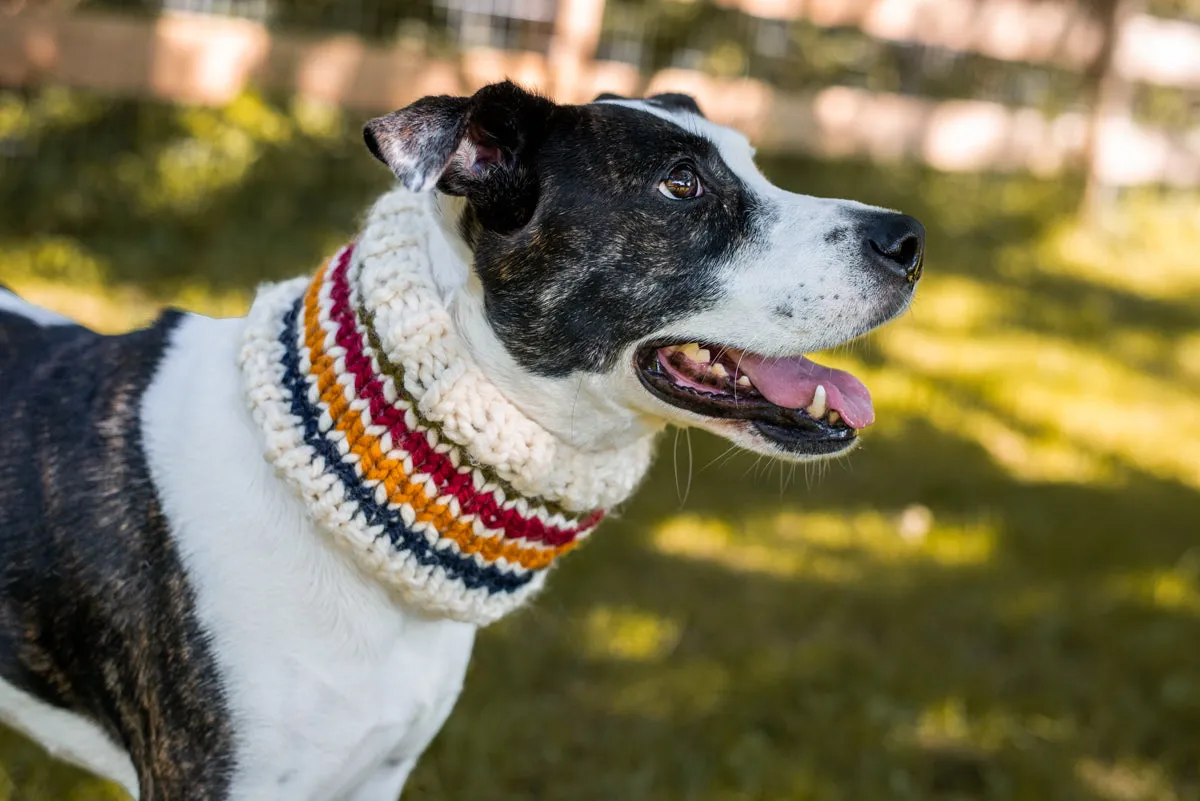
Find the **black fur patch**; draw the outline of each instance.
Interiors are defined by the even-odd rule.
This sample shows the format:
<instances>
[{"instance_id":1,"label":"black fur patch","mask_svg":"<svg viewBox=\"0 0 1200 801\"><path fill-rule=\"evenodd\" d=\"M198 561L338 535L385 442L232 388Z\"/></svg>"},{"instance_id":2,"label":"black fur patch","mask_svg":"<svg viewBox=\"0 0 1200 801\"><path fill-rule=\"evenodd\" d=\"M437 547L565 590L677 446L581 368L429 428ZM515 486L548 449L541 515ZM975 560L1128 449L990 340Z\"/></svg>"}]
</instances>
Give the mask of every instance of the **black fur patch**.
<instances>
[{"instance_id":1,"label":"black fur patch","mask_svg":"<svg viewBox=\"0 0 1200 801\"><path fill-rule=\"evenodd\" d=\"M663 93L648 97L647 102L665 109L688 112L703 117L705 116L693 96L681 93Z\"/></svg>"},{"instance_id":2,"label":"black fur patch","mask_svg":"<svg viewBox=\"0 0 1200 801\"><path fill-rule=\"evenodd\" d=\"M194 610L193 594L173 542L143 452L139 409L179 315L170 311L148 329L117 337L104 337L78 326L40 327L18 314L0 312L0 677L43 700L95 720L130 755L139 774L142 799L225 799L234 765L233 732L213 655Z\"/></svg>"},{"instance_id":3,"label":"black fur patch","mask_svg":"<svg viewBox=\"0 0 1200 801\"><path fill-rule=\"evenodd\" d=\"M848 226L836 226L829 229L824 236L824 240L827 244L836 245L844 241L849 234Z\"/></svg>"},{"instance_id":4,"label":"black fur patch","mask_svg":"<svg viewBox=\"0 0 1200 801\"><path fill-rule=\"evenodd\" d=\"M453 162L437 185L442 192L467 197L479 226L501 233L509 233L527 225L539 200L538 166L534 156L541 148L547 134L546 121L553 116L557 107L549 100L525 91L510 81L483 88L473 96L467 114L466 135L474 147L490 154L487 158L470 165Z\"/></svg>"},{"instance_id":5,"label":"black fur patch","mask_svg":"<svg viewBox=\"0 0 1200 801\"><path fill-rule=\"evenodd\" d=\"M461 227L473 249L492 327L515 359L530 371L549 376L610 369L625 348L665 325L708 308L719 300L718 273L738 249L758 247L756 236L772 214L723 161L714 143L644 111L613 104L556 106L530 95L505 111L509 140L521 143L512 149L512 163L473 180L444 179L438 187L469 200ZM657 188L671 168L685 161L701 176L703 196L683 201L664 197Z\"/></svg>"},{"instance_id":6,"label":"black fur patch","mask_svg":"<svg viewBox=\"0 0 1200 801\"><path fill-rule=\"evenodd\" d=\"M657 94L644 98L646 102L664 109L688 112L705 117L695 98L684 93L669 92ZM605 92L597 95L593 102L620 100L626 100L631 99L618 94Z\"/></svg>"}]
</instances>

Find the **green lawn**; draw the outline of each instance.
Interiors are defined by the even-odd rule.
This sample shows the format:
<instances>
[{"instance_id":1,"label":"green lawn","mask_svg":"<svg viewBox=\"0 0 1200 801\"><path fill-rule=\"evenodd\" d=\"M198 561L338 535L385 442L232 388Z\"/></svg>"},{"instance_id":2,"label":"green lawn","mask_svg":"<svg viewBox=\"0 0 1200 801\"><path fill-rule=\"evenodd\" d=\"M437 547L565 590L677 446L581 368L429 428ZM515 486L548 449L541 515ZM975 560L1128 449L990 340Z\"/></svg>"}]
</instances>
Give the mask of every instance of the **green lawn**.
<instances>
[{"instance_id":1,"label":"green lawn","mask_svg":"<svg viewBox=\"0 0 1200 801\"><path fill-rule=\"evenodd\" d=\"M1131 197L1100 235L1070 221L1078 189L1071 181L942 175L912 167L766 159L763 167L788 188L886 204L919 215L929 228L928 270L913 311L867 342L829 358L861 375L875 393L879 419L856 454L819 468L793 470L730 452L713 437L667 435L656 469L635 501L558 571L537 606L483 632L462 700L412 778L406 798L416 801L810 801L908 799L1019 799L1023 801L1197 801L1200 797L1200 200ZM36 157L8 163L0 184L0 281L109 331L142 322L165 300L223 315L241 310L254 283L311 268L343 238L384 177L357 143L355 119L246 97L220 110L177 110L45 92L28 98L0 96L0 132L36 143ZM111 799L14 736L0 737L0 799Z\"/></svg>"}]
</instances>

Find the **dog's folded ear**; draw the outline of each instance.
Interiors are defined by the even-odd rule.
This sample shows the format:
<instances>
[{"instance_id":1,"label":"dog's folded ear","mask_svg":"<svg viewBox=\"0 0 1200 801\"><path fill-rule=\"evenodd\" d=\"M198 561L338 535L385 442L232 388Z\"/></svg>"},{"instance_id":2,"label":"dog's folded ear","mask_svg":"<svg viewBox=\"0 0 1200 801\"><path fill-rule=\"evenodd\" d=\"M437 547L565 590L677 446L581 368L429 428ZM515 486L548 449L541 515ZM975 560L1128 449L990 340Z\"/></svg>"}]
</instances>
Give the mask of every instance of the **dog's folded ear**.
<instances>
[{"instance_id":1,"label":"dog's folded ear","mask_svg":"<svg viewBox=\"0 0 1200 801\"><path fill-rule=\"evenodd\" d=\"M364 139L371 153L388 166L405 186L413 191L427 191L437 186L451 194L465 195L497 173L514 170L524 154L542 139L547 120L555 106L551 101L527 91L509 81L485 86L471 97L433 96L423 98L402 109L372 120L364 128Z\"/></svg>"},{"instance_id":2,"label":"dog's folded ear","mask_svg":"<svg viewBox=\"0 0 1200 801\"><path fill-rule=\"evenodd\" d=\"M688 112L701 117L705 116L694 97L687 94L675 92L667 92L649 96L643 99L652 105L668 110ZM606 92L596 96L592 102L613 101L623 101L631 99L618 94Z\"/></svg>"},{"instance_id":3,"label":"dog's folded ear","mask_svg":"<svg viewBox=\"0 0 1200 801\"><path fill-rule=\"evenodd\" d=\"M694 97L683 93L669 92L653 95L647 98L651 103L667 109L688 112L701 117L705 116Z\"/></svg>"}]
</instances>

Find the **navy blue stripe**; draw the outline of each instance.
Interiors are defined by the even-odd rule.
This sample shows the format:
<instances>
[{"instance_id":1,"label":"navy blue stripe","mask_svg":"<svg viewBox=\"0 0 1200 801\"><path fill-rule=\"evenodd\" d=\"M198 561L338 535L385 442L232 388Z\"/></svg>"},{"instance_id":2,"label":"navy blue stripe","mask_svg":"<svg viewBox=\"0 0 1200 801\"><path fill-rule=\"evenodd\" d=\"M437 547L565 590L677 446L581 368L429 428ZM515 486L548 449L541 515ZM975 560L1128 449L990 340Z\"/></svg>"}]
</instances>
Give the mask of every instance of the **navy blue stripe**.
<instances>
[{"instance_id":1,"label":"navy blue stripe","mask_svg":"<svg viewBox=\"0 0 1200 801\"><path fill-rule=\"evenodd\" d=\"M469 589L484 587L491 593L510 593L528 584L535 572L515 574L502 571L495 567L482 567L470 558L432 547L423 535L407 527L397 511L376 502L373 489L365 486L351 465L345 463L337 446L320 432L318 422L320 411L308 399L306 382L300 370L298 347L299 330L297 326L301 305L299 300L283 317L284 329L280 339L285 348L284 365L284 386L291 396L291 412L302 421L305 442L324 458L327 470L332 470L345 486L348 497L354 500L368 525L382 525L386 535L397 550L412 554L419 564L436 566L451 578L462 582Z\"/></svg>"}]
</instances>

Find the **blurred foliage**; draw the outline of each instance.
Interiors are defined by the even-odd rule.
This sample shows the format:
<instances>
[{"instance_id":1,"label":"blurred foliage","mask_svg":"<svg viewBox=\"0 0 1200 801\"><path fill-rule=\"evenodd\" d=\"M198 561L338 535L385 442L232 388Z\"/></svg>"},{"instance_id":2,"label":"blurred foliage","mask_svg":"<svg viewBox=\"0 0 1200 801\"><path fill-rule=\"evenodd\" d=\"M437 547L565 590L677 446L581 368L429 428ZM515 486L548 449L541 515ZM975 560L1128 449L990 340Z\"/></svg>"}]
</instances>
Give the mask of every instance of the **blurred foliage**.
<instances>
[{"instance_id":1,"label":"blurred foliage","mask_svg":"<svg viewBox=\"0 0 1200 801\"><path fill-rule=\"evenodd\" d=\"M13 732L0 728L0 799L7 801L122 801L128 797L113 785L64 764L48 759L41 748Z\"/></svg>"},{"instance_id":2,"label":"blurred foliage","mask_svg":"<svg viewBox=\"0 0 1200 801\"><path fill-rule=\"evenodd\" d=\"M1047 64L1028 64L935 47L874 39L855 27L826 28L801 20L791 22L756 18L709 0L685 2L643 3L637 0L609 0L599 56L634 63L648 73L669 67L690 68L725 77L754 77L786 91L814 91L828 86L841 85L939 99L969 98L1037 109L1047 114L1086 110L1090 95L1087 80L1081 73ZM1135 85L1134 115L1140 122L1177 131L1189 131L1200 118L1200 95L1193 88ZM1094 12L1105 0L1079 3L1083 18ZM1185 5L1178 4L1162 13L1186 11Z\"/></svg>"},{"instance_id":3,"label":"blurred foliage","mask_svg":"<svg viewBox=\"0 0 1200 801\"><path fill-rule=\"evenodd\" d=\"M411 25L438 21L443 6L434 0L393 0L389 2L366 2L358 0L80 0L80 6L144 14L156 14L166 10L188 11L265 20L281 28L315 29L325 33L346 32L381 41L389 41Z\"/></svg>"},{"instance_id":4,"label":"blurred foliage","mask_svg":"<svg viewBox=\"0 0 1200 801\"><path fill-rule=\"evenodd\" d=\"M1200 22L1200 0L1149 0L1146 4L1148 12L1163 17L1190 20Z\"/></svg>"},{"instance_id":5,"label":"blurred foliage","mask_svg":"<svg viewBox=\"0 0 1200 801\"><path fill-rule=\"evenodd\" d=\"M787 91L810 91L836 84L936 98L974 98L1038 108L1050 113L1078 107L1084 87L1081 75L1050 66L1013 63L964 52L875 39L852 27L826 28L801 20L791 22L756 18L708 0L692 2L641 3L636 0L610 0L606 7L606 24L599 57L632 62L648 73L668 67L693 68L724 77L754 76Z\"/></svg>"},{"instance_id":6,"label":"blurred foliage","mask_svg":"<svg viewBox=\"0 0 1200 801\"><path fill-rule=\"evenodd\" d=\"M917 44L876 40L856 28L823 28L802 20L790 22L754 17L712 0L673 0L649 3L638 0L608 0L599 57L634 64L647 73L668 67L696 68L718 76L756 77L787 91L809 91L836 84L940 99L969 98L1035 108L1049 114L1083 109L1090 95L1083 75L1047 64L1026 64ZM328 34L347 31L380 42L402 42L440 53L459 45L547 51L552 27L550 17L540 13L523 20L505 15L504 8L518 9L519 3L473 3L466 0L385 0L378 2L331 0L82 0L86 6L156 14L164 7L262 19L275 27ZM1189 130L1200 116L1200 94L1184 88L1138 85L1134 110L1139 121L1177 131ZM1195 0L1159 0L1146 4L1147 11L1164 16L1200 21L1200 3ZM1099 14L1113 0L1079 0L1065 4L1076 7L1081 17Z\"/></svg>"},{"instance_id":7,"label":"blurred foliage","mask_svg":"<svg viewBox=\"0 0 1200 801\"><path fill-rule=\"evenodd\" d=\"M1186 90L1169 87L1145 85L1137 85L1134 90L1133 103L1133 118L1148 125L1158 125L1174 131L1192 131L1200 120L1200 89Z\"/></svg>"},{"instance_id":8,"label":"blurred foliage","mask_svg":"<svg viewBox=\"0 0 1200 801\"><path fill-rule=\"evenodd\" d=\"M337 110L313 104L274 105L248 93L223 108L184 108L125 100L104 100L60 89L0 95L0 141L11 153L0 186L0 205L6 210L0 225L0 245L10 262L69 283L102 279L171 288L201 278L207 288L220 290L287 275L339 242L360 212L361 198L386 186L390 174L370 157L364 158L359 117L351 120Z\"/></svg>"},{"instance_id":9,"label":"blurred foliage","mask_svg":"<svg viewBox=\"0 0 1200 801\"><path fill-rule=\"evenodd\" d=\"M913 311L859 347L821 357L861 375L877 397L878 421L851 458L807 470L762 463L704 435L667 437L656 469L636 499L555 576L537 606L483 632L461 702L411 779L408 801L822 801L894 799L901 801L1199 801L1200 779L1200 494L1200 199L1148 191L1127 196L1105 232L1084 230L1072 218L1080 186L1071 179L939 174L919 167L763 157L766 172L791 190L879 203L918 215L929 227L929 266ZM219 109L176 108L43 90L0 100L0 282L107 331L146 321L163 301L221 315L242 312L257 282L309 271L355 229L356 220L388 176L363 150L353 116L246 95ZM0 737L0 799L31 801L112 798L12 734Z\"/></svg>"}]
</instances>

